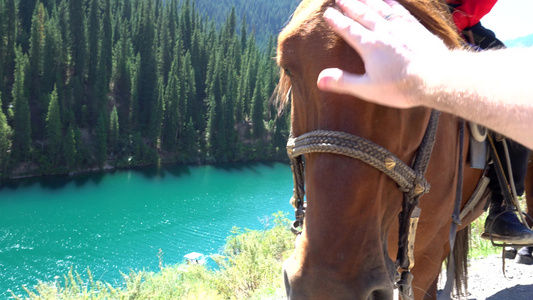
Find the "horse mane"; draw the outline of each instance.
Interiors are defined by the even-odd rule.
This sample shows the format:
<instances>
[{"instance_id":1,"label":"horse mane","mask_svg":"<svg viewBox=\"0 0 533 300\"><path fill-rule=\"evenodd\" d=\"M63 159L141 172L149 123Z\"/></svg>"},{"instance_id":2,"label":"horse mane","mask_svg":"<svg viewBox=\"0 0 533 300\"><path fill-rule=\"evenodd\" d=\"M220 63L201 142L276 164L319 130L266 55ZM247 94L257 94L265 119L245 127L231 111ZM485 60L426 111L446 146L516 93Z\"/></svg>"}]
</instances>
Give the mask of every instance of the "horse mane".
<instances>
[{"instance_id":1,"label":"horse mane","mask_svg":"<svg viewBox=\"0 0 533 300\"><path fill-rule=\"evenodd\" d=\"M403 6L424 26L431 32L440 37L447 46L452 49L460 48L462 44L462 38L457 32L452 20L447 6L444 0L397 0ZM291 86L290 78L284 69L280 69L280 79L272 98L278 109L279 114L281 114L289 101L289 94ZM312 24L320 24L323 26L306 26L306 31L309 32L309 28L327 28L322 17L325 10L329 7L335 7L335 0L322 0L322 4L319 6L317 11L310 15L311 20L306 21ZM299 16L298 11L303 10L302 15L307 15L311 0L301 3L296 12L292 15L293 21ZM278 63L279 61L279 52L278 54ZM348 45L343 41L344 45Z\"/></svg>"}]
</instances>

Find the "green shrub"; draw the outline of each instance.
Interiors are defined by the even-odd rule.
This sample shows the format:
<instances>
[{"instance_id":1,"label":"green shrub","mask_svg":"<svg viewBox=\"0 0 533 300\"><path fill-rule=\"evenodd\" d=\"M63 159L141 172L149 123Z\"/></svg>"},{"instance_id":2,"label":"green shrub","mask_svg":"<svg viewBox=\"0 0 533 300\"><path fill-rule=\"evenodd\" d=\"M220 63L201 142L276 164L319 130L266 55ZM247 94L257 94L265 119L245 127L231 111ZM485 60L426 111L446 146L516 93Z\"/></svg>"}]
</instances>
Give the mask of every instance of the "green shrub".
<instances>
[{"instance_id":1,"label":"green shrub","mask_svg":"<svg viewBox=\"0 0 533 300\"><path fill-rule=\"evenodd\" d=\"M215 260L220 268L217 278L217 288L225 298L249 299L256 293L263 293L267 290L275 293L277 290L282 289L283 280L282 275L282 262L292 252L293 246L293 236L289 229L289 221L283 213L274 214L274 222L275 226L271 229L266 231L245 230L244 232L235 227L232 231L232 236L228 239L223 256L215 257Z\"/></svg>"}]
</instances>

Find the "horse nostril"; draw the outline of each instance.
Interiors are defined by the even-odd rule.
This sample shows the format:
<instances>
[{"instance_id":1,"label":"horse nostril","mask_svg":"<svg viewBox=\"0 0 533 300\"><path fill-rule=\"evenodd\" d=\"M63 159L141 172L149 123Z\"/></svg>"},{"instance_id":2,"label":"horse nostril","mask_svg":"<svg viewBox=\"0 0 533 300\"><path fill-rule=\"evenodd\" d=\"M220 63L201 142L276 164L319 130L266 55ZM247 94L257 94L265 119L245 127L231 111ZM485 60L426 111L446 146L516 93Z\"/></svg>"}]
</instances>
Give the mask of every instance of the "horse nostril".
<instances>
[{"instance_id":1,"label":"horse nostril","mask_svg":"<svg viewBox=\"0 0 533 300\"><path fill-rule=\"evenodd\" d=\"M390 300L395 299L393 300L399 299L397 293L392 291L397 291L395 290L389 290L379 289L381 290L377 290L373 291L368 299L369 300Z\"/></svg>"}]
</instances>

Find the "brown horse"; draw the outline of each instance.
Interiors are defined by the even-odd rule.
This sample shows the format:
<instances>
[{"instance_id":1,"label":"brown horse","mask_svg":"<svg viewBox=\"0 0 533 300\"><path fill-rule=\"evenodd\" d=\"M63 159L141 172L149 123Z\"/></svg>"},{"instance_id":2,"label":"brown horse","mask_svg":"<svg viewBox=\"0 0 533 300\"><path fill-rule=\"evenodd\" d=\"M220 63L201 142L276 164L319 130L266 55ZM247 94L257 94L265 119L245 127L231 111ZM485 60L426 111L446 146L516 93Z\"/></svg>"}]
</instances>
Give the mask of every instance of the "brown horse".
<instances>
[{"instance_id":1,"label":"brown horse","mask_svg":"<svg viewBox=\"0 0 533 300\"><path fill-rule=\"evenodd\" d=\"M305 178L307 207L303 231L297 240L294 254L283 264L288 296L293 299L392 299L397 269L392 260L398 250L398 215L401 209L403 196L396 183L383 173L359 160L340 155L317 153L305 154ZM326 68L335 67L359 74L364 73L364 65L359 55L328 27L322 17L326 8L335 6L334 0L303 0L297 9L291 21L280 34L278 46L278 61L283 73L277 90L285 99L288 91L292 94L292 135L297 136L316 130L341 131L367 139L387 149L404 162L410 164L416 154L425 132L431 111L425 108L401 110L376 105L349 96L322 92L315 86L319 72ZM412 267L414 295L415 299L436 299L437 279L443 261L450 251L448 239L458 177L458 163L467 159L460 156L460 144L458 136L459 119L443 113L440 118L434 149L426 175L427 181L432 184L430 192L421 198L420 207L422 211L418 226L414 256L416 264ZM402 4L431 31L441 37L449 47L459 47L460 39L443 9L434 0L399 0ZM463 206L472 193L481 175L480 171L464 167ZM463 221L460 230L482 213L481 205ZM465 142L464 149L466 154L469 142Z\"/></svg>"}]
</instances>

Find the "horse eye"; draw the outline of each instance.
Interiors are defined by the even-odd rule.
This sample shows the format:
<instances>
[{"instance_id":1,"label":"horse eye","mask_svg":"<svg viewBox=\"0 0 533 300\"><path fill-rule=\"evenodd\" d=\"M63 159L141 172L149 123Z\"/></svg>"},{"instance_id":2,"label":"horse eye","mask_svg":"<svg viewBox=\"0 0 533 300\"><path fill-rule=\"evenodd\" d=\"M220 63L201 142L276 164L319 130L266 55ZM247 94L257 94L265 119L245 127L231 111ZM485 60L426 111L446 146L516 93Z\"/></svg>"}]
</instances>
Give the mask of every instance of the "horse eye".
<instances>
[{"instance_id":1,"label":"horse eye","mask_svg":"<svg viewBox=\"0 0 533 300\"><path fill-rule=\"evenodd\" d=\"M284 71L287 76L292 77L293 76L291 72L288 68L285 68Z\"/></svg>"}]
</instances>

